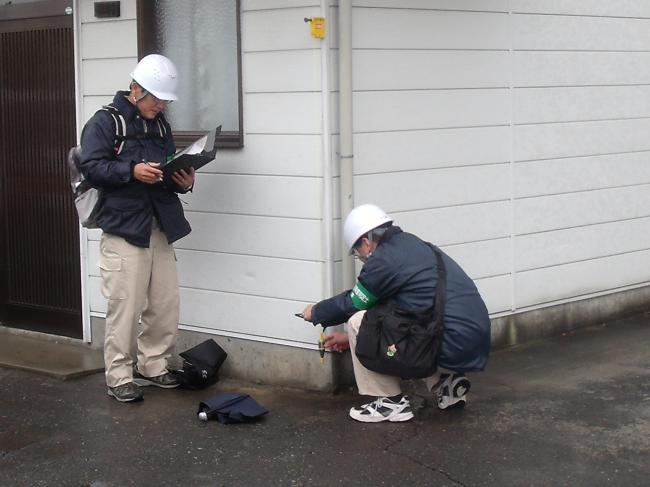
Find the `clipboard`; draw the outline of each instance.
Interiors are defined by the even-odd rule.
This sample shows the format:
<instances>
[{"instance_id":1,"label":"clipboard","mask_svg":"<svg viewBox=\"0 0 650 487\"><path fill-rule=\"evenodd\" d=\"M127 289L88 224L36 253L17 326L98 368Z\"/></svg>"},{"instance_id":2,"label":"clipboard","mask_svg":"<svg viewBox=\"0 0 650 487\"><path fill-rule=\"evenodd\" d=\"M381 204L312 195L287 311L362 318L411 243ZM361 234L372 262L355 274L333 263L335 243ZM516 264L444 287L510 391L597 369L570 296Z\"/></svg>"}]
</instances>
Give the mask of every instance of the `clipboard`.
<instances>
[{"instance_id":1,"label":"clipboard","mask_svg":"<svg viewBox=\"0 0 650 487\"><path fill-rule=\"evenodd\" d=\"M172 174L177 171L183 169L188 169L192 167L196 170L202 167L215 159L217 150L215 141L223 126L219 125L212 134L212 132L200 138L185 149L174 155L174 157L159 168L163 171L163 183L167 186L174 183L171 179ZM203 148L212 145L211 150L207 151Z\"/></svg>"}]
</instances>

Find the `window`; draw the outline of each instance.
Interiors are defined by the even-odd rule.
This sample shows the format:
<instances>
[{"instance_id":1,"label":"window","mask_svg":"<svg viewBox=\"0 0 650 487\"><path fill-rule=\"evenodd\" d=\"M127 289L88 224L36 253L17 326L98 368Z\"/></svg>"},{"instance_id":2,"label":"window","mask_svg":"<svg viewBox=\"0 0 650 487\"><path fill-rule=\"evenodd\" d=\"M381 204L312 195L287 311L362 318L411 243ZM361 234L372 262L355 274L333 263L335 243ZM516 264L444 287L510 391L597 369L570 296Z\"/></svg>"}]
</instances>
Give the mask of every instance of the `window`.
<instances>
[{"instance_id":1,"label":"window","mask_svg":"<svg viewBox=\"0 0 650 487\"><path fill-rule=\"evenodd\" d=\"M138 0L138 50L140 59L149 53L159 53L171 58L179 72L179 101L169 106L165 112L174 132L178 146L184 146L206 131L222 125L221 135L217 140L218 147L242 147L243 140L241 65L240 0Z\"/></svg>"}]
</instances>

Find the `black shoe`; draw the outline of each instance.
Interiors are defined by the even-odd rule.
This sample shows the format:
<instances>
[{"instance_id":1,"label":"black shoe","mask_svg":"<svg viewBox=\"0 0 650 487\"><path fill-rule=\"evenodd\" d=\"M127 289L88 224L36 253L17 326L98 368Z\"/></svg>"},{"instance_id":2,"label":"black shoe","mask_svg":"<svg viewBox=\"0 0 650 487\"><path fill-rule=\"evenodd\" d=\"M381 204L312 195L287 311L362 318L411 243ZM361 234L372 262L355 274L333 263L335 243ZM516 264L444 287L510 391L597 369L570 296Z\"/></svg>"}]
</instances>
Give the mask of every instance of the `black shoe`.
<instances>
[{"instance_id":1,"label":"black shoe","mask_svg":"<svg viewBox=\"0 0 650 487\"><path fill-rule=\"evenodd\" d=\"M128 382L119 386L107 388L107 394L115 399L120 402L129 402L138 401L143 399L143 394L140 388L136 383L132 382Z\"/></svg>"},{"instance_id":2,"label":"black shoe","mask_svg":"<svg viewBox=\"0 0 650 487\"><path fill-rule=\"evenodd\" d=\"M148 386L152 385L157 387L169 389L178 387L180 383L175 375L171 374L170 372L166 372L158 376L154 377L146 377L136 372L134 375L134 381L137 385L142 386Z\"/></svg>"},{"instance_id":3,"label":"black shoe","mask_svg":"<svg viewBox=\"0 0 650 487\"><path fill-rule=\"evenodd\" d=\"M470 381L462 374L443 374L438 383L435 391L438 408L443 410L450 409L463 408L466 404L467 399L466 395L471 386Z\"/></svg>"}]
</instances>

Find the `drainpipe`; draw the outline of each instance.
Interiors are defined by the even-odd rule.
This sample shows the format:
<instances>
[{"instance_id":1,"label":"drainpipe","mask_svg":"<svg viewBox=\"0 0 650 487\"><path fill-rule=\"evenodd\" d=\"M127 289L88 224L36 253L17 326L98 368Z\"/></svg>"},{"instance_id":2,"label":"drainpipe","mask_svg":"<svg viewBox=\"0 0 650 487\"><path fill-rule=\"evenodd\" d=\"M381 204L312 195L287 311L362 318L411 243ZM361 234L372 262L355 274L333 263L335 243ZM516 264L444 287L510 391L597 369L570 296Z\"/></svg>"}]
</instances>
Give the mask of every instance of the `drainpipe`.
<instances>
[{"instance_id":1,"label":"drainpipe","mask_svg":"<svg viewBox=\"0 0 650 487\"><path fill-rule=\"evenodd\" d=\"M339 0L339 119L340 141L339 155L340 177L340 201L341 229L344 220L354 206L353 193L353 114L352 91L352 4L351 0ZM349 254L342 237L342 289L348 289L353 286L356 278L354 260Z\"/></svg>"},{"instance_id":2,"label":"drainpipe","mask_svg":"<svg viewBox=\"0 0 650 487\"><path fill-rule=\"evenodd\" d=\"M333 197L333 184L331 148L332 134L330 120L330 99L329 66L330 45L328 40L330 36L326 35L321 44L321 83L322 125L322 160L323 182L323 228L324 232L323 245L325 264L323 288L326 297L334 296L334 263L333 226L333 211L332 207ZM321 16L328 20L329 0L321 0Z\"/></svg>"}]
</instances>

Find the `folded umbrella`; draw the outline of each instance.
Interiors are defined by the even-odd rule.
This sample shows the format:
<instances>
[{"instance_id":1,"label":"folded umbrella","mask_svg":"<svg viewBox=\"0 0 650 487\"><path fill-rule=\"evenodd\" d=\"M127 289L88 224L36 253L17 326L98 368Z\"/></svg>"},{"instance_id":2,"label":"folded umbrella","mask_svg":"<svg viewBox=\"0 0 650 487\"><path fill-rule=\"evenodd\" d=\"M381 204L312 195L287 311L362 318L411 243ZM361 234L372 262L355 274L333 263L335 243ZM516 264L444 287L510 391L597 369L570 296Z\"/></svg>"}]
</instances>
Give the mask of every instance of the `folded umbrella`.
<instances>
[{"instance_id":1,"label":"folded umbrella","mask_svg":"<svg viewBox=\"0 0 650 487\"><path fill-rule=\"evenodd\" d=\"M230 392L215 395L203 401L199 405L198 417L206 420L213 419L225 424L234 423L251 422L268 413L268 410L258 403L249 395Z\"/></svg>"}]
</instances>

